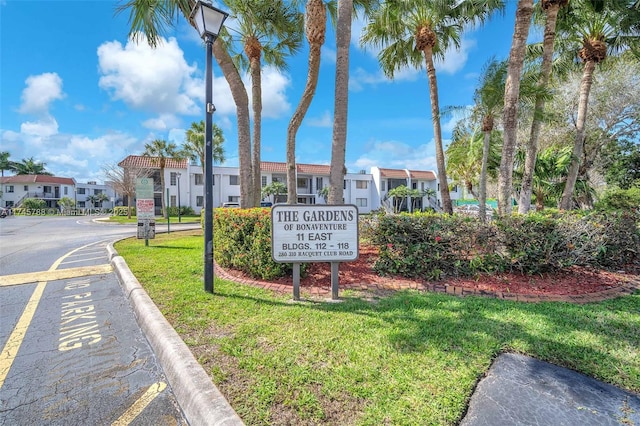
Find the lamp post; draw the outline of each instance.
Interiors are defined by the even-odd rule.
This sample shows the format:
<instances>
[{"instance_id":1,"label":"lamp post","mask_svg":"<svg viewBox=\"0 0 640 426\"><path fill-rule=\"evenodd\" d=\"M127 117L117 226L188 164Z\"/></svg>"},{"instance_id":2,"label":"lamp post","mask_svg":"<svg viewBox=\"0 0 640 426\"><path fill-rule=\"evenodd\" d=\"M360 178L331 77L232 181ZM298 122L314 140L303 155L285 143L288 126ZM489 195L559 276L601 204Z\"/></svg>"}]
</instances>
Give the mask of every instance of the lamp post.
<instances>
[{"instance_id":1,"label":"lamp post","mask_svg":"<svg viewBox=\"0 0 640 426\"><path fill-rule=\"evenodd\" d=\"M179 223L181 223L181 209L180 190L180 181L181 173L177 172L179 173L176 173L177 181L177 188L178 208L178 215Z\"/></svg>"},{"instance_id":2,"label":"lamp post","mask_svg":"<svg viewBox=\"0 0 640 426\"><path fill-rule=\"evenodd\" d=\"M204 166L205 182L205 199L204 206L205 210L204 231L204 290L213 294L213 283L214 279L213 266L213 163L212 136L212 117L215 107L212 102L212 46L222 28L224 21L228 17L228 13L214 7L208 3L198 0L191 13L190 18L195 25L198 32L205 42L206 57L205 84L205 101L206 105L205 116L205 162Z\"/></svg>"}]
</instances>

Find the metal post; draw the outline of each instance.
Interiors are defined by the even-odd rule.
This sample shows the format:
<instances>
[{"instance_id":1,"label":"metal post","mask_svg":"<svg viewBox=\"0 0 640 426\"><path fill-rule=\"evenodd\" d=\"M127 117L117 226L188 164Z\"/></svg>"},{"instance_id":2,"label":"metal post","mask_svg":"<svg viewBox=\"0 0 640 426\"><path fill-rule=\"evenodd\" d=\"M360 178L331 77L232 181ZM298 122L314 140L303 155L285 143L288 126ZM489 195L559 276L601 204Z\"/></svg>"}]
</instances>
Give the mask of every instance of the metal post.
<instances>
[{"instance_id":1,"label":"metal post","mask_svg":"<svg viewBox=\"0 0 640 426\"><path fill-rule=\"evenodd\" d=\"M170 233L170 223L169 204L169 188L167 188L166 191L166 196L165 211L167 218L167 232Z\"/></svg>"},{"instance_id":2,"label":"metal post","mask_svg":"<svg viewBox=\"0 0 640 426\"><path fill-rule=\"evenodd\" d=\"M204 166L205 182L205 198L204 206L205 210L204 231L204 288L206 292L213 293L214 289L213 250L213 188L212 159L213 155L212 150L212 116L215 109L212 102L212 50L214 39L212 35L207 34L205 37L206 61L205 82L205 89L206 93L205 98L206 107L205 122L205 162Z\"/></svg>"},{"instance_id":3,"label":"metal post","mask_svg":"<svg viewBox=\"0 0 640 426\"><path fill-rule=\"evenodd\" d=\"M181 209L180 190L180 180L181 174L177 172L178 193L178 220L180 224L181 222Z\"/></svg>"},{"instance_id":4,"label":"metal post","mask_svg":"<svg viewBox=\"0 0 640 426\"><path fill-rule=\"evenodd\" d=\"M332 300L338 300L339 298L338 290L339 278L339 262L331 262L331 286Z\"/></svg>"}]
</instances>

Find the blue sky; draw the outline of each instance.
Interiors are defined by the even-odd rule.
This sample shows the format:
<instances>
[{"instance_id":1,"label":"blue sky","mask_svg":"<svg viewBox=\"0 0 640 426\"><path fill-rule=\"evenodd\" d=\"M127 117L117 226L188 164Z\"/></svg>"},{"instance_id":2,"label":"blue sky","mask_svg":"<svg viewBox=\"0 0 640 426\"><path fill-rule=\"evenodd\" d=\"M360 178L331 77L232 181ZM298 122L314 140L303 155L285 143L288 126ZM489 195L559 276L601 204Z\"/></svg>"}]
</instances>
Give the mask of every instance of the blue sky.
<instances>
[{"instance_id":1,"label":"blue sky","mask_svg":"<svg viewBox=\"0 0 640 426\"><path fill-rule=\"evenodd\" d=\"M81 182L103 179L102 166L118 162L129 154L142 154L146 142L161 138L181 144L191 123L204 119L204 47L195 30L181 18L160 47L153 50L145 43L136 44L127 40L129 26L126 12L115 16L116 1L42 1L0 0L0 150L10 152L12 161L30 157L46 163L46 169L59 176L72 177ZM349 172L369 171L371 166L436 170L427 78L425 70L406 70L393 82L383 77L373 51L360 48L356 42L363 23L356 20L353 25L346 165ZM441 107L470 105L480 70L490 57L505 59L510 49L516 1L511 0L504 15L496 15L485 27L464 33L461 51L447 55L447 61L436 63ZM289 68L283 72L268 68L263 69L263 115L262 160L284 162L287 126L305 85L307 69L307 46L289 60ZM335 61L335 37L330 29L323 51L317 92L297 137L297 162L329 165L331 152ZM224 130L227 166L238 165L235 108L227 85L214 61L214 122ZM443 137L447 143L456 120L452 117L443 120Z\"/></svg>"}]
</instances>

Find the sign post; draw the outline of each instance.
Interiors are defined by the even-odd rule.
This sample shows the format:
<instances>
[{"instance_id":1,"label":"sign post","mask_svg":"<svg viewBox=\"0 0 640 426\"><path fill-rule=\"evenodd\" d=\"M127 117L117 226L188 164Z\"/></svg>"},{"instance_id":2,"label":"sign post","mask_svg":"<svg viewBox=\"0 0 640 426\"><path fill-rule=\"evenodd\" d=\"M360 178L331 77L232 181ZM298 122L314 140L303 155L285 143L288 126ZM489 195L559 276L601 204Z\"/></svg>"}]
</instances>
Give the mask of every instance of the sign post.
<instances>
[{"instance_id":1,"label":"sign post","mask_svg":"<svg viewBox=\"0 0 640 426\"><path fill-rule=\"evenodd\" d=\"M148 239L155 239L155 213L154 190L154 182L152 178L138 178L136 181L136 214L138 221L138 229L137 238L140 239L145 238L145 246L148 246Z\"/></svg>"},{"instance_id":2,"label":"sign post","mask_svg":"<svg viewBox=\"0 0 640 426\"><path fill-rule=\"evenodd\" d=\"M299 301L299 264L305 262L331 262L332 268L332 299L338 299L338 263L357 259L359 254L358 225L358 213L356 205L299 205L277 204L271 209L272 233L272 257L275 262L286 263L293 263L294 271L294 299Z\"/></svg>"}]
</instances>

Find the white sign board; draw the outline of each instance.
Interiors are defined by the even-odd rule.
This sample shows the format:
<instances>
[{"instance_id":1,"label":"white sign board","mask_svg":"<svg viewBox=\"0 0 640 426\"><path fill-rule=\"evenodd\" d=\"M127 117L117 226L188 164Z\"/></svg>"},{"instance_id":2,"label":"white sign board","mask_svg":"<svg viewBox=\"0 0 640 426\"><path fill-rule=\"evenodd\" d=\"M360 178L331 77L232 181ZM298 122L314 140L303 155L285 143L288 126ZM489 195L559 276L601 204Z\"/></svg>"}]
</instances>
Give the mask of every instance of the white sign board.
<instances>
[{"instance_id":1,"label":"white sign board","mask_svg":"<svg viewBox=\"0 0 640 426\"><path fill-rule=\"evenodd\" d=\"M314 262L337 262L355 260L358 256L358 213L356 205L299 205L277 204L271 209L272 237L272 257L276 262L291 263Z\"/></svg>"},{"instance_id":2,"label":"white sign board","mask_svg":"<svg viewBox=\"0 0 640 426\"><path fill-rule=\"evenodd\" d=\"M155 204L153 199L136 199L136 215L138 219L155 219Z\"/></svg>"},{"instance_id":3,"label":"white sign board","mask_svg":"<svg viewBox=\"0 0 640 426\"><path fill-rule=\"evenodd\" d=\"M154 187L154 182L153 178L136 178L136 215L138 219L155 219Z\"/></svg>"}]
</instances>

